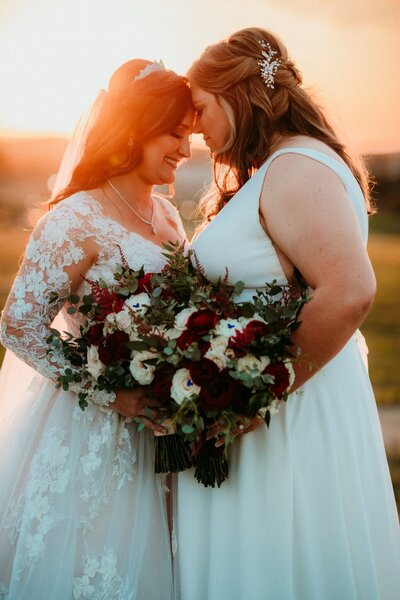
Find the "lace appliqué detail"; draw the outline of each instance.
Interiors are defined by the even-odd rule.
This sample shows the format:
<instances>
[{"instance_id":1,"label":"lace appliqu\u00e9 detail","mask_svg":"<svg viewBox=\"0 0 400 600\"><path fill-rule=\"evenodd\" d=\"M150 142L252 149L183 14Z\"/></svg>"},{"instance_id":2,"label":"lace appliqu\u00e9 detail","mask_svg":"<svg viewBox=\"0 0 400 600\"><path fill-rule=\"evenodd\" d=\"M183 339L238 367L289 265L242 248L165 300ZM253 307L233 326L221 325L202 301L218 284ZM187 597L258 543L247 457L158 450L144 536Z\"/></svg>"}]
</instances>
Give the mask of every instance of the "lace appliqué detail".
<instances>
[{"instance_id":1,"label":"lace appliqu\u00e9 detail","mask_svg":"<svg viewBox=\"0 0 400 600\"><path fill-rule=\"evenodd\" d=\"M120 259L119 246L122 246L129 263L136 268L143 266L150 271L160 270L166 262L158 246L125 228L102 213L100 204L83 193L78 193L63 201L42 218L31 237L27 247L24 259L3 312L0 334L0 341L25 362L47 378L55 379L67 368L76 371L65 359L62 353L53 348L49 354L46 340L49 335L51 323L60 310L71 333L78 333L80 324L84 317L78 313L71 317L67 312L68 305L61 302L51 303L51 292L62 298L68 297L71 287L67 268L78 264L86 258L84 247L89 238L99 247L98 259L85 275L92 279L102 278L111 283L116 266ZM89 393L87 400L103 406L115 400L115 394L96 391L84 385L83 390ZM90 291L87 283L83 282L77 292L81 295ZM81 392L83 387L78 382L69 386L72 392Z\"/></svg>"},{"instance_id":2,"label":"lace appliqu\u00e9 detail","mask_svg":"<svg viewBox=\"0 0 400 600\"><path fill-rule=\"evenodd\" d=\"M18 553L18 561L16 565L16 572L20 573L26 567L31 574L37 561L43 553L46 535L63 519L63 515L58 513L53 500L54 496L63 494L67 486L69 478L69 472L66 466L69 449L64 443L68 432L57 427L54 427L44 435L43 443L37 452L31 468L30 478L26 489L18 499L11 515L8 520L8 526L10 530L9 539L11 543L15 544L21 530L24 530L23 547Z\"/></svg>"},{"instance_id":3,"label":"lace appliqu\u00e9 detail","mask_svg":"<svg viewBox=\"0 0 400 600\"><path fill-rule=\"evenodd\" d=\"M92 530L94 520L100 514L102 506L110 502L112 491L118 491L128 482L133 481L136 458L136 451L132 444L127 422L119 417L115 412L106 417L102 415L99 419L99 411L87 409L84 413L78 407L74 411L74 420L90 422L90 429L80 457L80 497L83 502L80 519L77 523L78 527L84 530Z\"/></svg>"},{"instance_id":4,"label":"lace appliqu\u00e9 detail","mask_svg":"<svg viewBox=\"0 0 400 600\"><path fill-rule=\"evenodd\" d=\"M82 576L75 578L73 582L73 596L74 600L134 600L135 593L122 579L117 570L117 559L115 554L110 548L103 555L93 556L87 556L83 559L82 572Z\"/></svg>"}]
</instances>

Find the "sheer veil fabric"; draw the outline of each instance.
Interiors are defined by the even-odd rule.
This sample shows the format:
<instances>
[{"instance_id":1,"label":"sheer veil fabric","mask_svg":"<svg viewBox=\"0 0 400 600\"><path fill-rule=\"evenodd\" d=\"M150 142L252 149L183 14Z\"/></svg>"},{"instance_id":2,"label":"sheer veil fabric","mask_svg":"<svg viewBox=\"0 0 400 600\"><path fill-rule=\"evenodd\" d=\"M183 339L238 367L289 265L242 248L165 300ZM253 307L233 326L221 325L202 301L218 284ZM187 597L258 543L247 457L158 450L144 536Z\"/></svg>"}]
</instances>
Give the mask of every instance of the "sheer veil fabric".
<instances>
[{"instance_id":1,"label":"sheer veil fabric","mask_svg":"<svg viewBox=\"0 0 400 600\"><path fill-rule=\"evenodd\" d=\"M53 188L51 196L52 200L63 189L70 183L74 169L79 162L82 156L87 138L89 132L97 120L107 93L105 89L101 89L93 103L86 113L82 114L68 143L61 162Z\"/></svg>"}]
</instances>

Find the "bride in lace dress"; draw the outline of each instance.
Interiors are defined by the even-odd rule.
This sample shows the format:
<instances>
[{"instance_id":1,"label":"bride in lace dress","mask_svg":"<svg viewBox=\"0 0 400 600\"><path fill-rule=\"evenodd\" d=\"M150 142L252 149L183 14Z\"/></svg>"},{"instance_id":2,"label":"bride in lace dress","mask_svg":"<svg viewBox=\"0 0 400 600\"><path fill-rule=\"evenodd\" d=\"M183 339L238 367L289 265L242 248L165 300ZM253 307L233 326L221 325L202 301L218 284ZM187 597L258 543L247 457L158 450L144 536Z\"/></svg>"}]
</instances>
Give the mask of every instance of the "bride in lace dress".
<instances>
[{"instance_id":1,"label":"bride in lace dress","mask_svg":"<svg viewBox=\"0 0 400 600\"><path fill-rule=\"evenodd\" d=\"M218 489L206 489L197 483L190 472L179 474L176 523L180 590L182 600L397 600L400 596L400 530L375 401L368 376L365 341L357 329L365 317L375 294L375 280L366 250L369 196L362 170L354 165L320 110L301 85L301 76L282 43L269 31L253 28L237 32L226 40L208 47L188 72L198 117L197 125L213 155L219 186L212 203L206 205L206 224L191 244L201 265L212 281L228 272L231 283L242 280L246 286L237 301L251 300L255 290L275 279L283 285L299 271L310 287L312 298L299 315L302 322L293 339L307 361L295 363L296 381L287 402L271 420L269 430L264 424L237 439L231 450L229 479Z\"/></svg>"},{"instance_id":2,"label":"bride in lace dress","mask_svg":"<svg viewBox=\"0 0 400 600\"><path fill-rule=\"evenodd\" d=\"M170 539L163 481L153 473L153 434L149 429L138 433L131 419L153 403L137 392L100 393L89 389L89 405L83 413L77 403L78 386L71 391L56 390L55 379L70 366L57 352L47 353L46 338L54 318L57 327L79 334L79 317L67 313L67 304L49 305L50 292L66 297L71 291L81 295L90 291L82 276L112 282L115 265L120 261L119 245L131 266L153 272L164 266L161 243L186 238L178 214L167 200L151 191L154 185L173 183L178 162L190 156L189 139L194 113L186 80L156 63L131 59L113 74L107 92L102 91L91 114L81 153L64 188L52 197L51 208L34 229L1 318L1 341L8 349L1 375L0 506L0 598L10 600L66 600L82 598L96 600L170 600L173 595Z\"/></svg>"}]
</instances>

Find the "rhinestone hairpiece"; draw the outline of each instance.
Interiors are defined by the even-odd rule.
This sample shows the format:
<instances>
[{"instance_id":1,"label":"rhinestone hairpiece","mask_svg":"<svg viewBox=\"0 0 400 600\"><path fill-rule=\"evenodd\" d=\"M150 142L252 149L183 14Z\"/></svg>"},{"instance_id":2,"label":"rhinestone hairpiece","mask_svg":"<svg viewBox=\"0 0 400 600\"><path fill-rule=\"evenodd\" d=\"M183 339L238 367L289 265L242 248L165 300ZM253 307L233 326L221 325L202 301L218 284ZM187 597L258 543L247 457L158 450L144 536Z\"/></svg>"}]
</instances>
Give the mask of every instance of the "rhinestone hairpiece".
<instances>
[{"instance_id":1,"label":"rhinestone hairpiece","mask_svg":"<svg viewBox=\"0 0 400 600\"><path fill-rule=\"evenodd\" d=\"M263 40L259 40L260 45L262 49L261 53L264 58L258 61L258 65L260 65L261 76L265 83L268 88L274 89L274 77L278 69L281 64L281 59L273 57L279 53L272 49L271 45Z\"/></svg>"},{"instance_id":2,"label":"rhinestone hairpiece","mask_svg":"<svg viewBox=\"0 0 400 600\"><path fill-rule=\"evenodd\" d=\"M160 59L159 61L155 61L145 66L134 79L134 81L145 78L147 76L154 72L162 70L166 70L162 60Z\"/></svg>"}]
</instances>

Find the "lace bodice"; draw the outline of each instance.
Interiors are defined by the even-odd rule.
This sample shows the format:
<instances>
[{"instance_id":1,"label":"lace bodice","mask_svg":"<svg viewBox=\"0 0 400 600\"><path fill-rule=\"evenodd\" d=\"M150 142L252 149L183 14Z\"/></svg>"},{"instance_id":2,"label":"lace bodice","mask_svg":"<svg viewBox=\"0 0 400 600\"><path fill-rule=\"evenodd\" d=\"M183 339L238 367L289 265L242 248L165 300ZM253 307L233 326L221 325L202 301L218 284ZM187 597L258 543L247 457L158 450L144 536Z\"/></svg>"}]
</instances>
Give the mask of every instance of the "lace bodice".
<instances>
[{"instance_id":1,"label":"lace bodice","mask_svg":"<svg viewBox=\"0 0 400 600\"><path fill-rule=\"evenodd\" d=\"M165 262L159 246L137 234L129 231L118 222L104 215L100 204L84 192L79 192L61 202L41 219L32 234L26 250L25 256L13 285L2 315L0 339L3 345L9 348L20 358L47 378L55 379L68 368L75 369L65 361L61 352L53 351L49 354L46 341L52 321L60 311L69 331L74 334L78 333L81 315L77 312L72 316L67 313L68 303L50 303L50 293L55 292L61 297L67 297L71 291L71 283L68 272L69 266L83 264L87 257L85 247L89 241L94 242L98 249L98 259L82 276L95 280L101 278L107 282L112 282L116 264L121 261L119 245L131 266L137 269L144 265L145 270L153 272L161 269ZM180 238L184 237L184 230L175 209L163 198L157 196L157 201L165 202L169 215L176 222ZM88 399L100 404L105 404L111 401L114 395L90 390ZM81 296L91 290L84 279L75 292ZM79 392L79 384L74 384L70 389Z\"/></svg>"}]
</instances>

